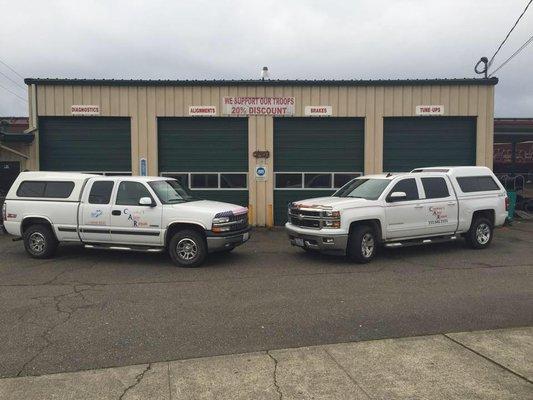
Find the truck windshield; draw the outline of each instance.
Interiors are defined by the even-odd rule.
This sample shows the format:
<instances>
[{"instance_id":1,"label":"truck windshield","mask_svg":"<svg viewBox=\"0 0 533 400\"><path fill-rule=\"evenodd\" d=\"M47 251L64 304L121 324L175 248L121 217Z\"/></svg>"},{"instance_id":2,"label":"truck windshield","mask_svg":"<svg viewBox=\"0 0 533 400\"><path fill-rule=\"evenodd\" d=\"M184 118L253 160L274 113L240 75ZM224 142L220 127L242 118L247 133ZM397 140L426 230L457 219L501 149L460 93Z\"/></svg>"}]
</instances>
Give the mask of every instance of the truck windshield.
<instances>
[{"instance_id":1,"label":"truck windshield","mask_svg":"<svg viewBox=\"0 0 533 400\"><path fill-rule=\"evenodd\" d=\"M163 204L172 204L191 201L198 200L192 196L188 190L183 187L175 180L158 180L156 181L152 181L148 183Z\"/></svg>"},{"instance_id":2,"label":"truck windshield","mask_svg":"<svg viewBox=\"0 0 533 400\"><path fill-rule=\"evenodd\" d=\"M388 179L360 179L358 178L351 181L338 190L337 192L332 195L335 197L345 197L362 198L370 200L377 200L381 194L391 181Z\"/></svg>"}]
</instances>

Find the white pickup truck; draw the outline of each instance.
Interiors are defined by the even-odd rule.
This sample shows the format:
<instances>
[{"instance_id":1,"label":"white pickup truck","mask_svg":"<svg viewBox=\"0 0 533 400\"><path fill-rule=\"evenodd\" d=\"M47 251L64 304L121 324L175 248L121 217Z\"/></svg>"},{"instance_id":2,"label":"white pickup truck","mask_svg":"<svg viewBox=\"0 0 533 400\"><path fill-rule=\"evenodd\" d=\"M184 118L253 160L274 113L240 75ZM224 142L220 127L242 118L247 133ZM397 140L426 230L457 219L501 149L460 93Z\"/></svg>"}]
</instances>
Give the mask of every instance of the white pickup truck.
<instances>
[{"instance_id":1,"label":"white pickup truck","mask_svg":"<svg viewBox=\"0 0 533 400\"><path fill-rule=\"evenodd\" d=\"M22 239L26 250L31 257L42 258L52 257L60 242L79 242L90 248L100 248L160 252L167 249L174 263L183 267L195 267L201 264L209 252L230 251L248 240L250 236L250 227L248 223L248 209L237 205L212 201L196 199L174 179L155 177L104 176L76 173L36 172L23 172L18 177L7 194L2 210L5 229L10 234Z\"/></svg>"},{"instance_id":2,"label":"white pickup truck","mask_svg":"<svg viewBox=\"0 0 533 400\"><path fill-rule=\"evenodd\" d=\"M507 217L508 201L506 191L490 169L485 167L435 167L415 169L409 173L372 175L359 177L348 183L331 196L298 201L289 205L286 227L291 244L309 251L318 251L344 254L356 262L365 263L373 259L379 245L390 247L429 243L456 239L459 235L464 237L473 248L479 249L487 247L492 240L494 227L503 225Z\"/></svg>"}]
</instances>

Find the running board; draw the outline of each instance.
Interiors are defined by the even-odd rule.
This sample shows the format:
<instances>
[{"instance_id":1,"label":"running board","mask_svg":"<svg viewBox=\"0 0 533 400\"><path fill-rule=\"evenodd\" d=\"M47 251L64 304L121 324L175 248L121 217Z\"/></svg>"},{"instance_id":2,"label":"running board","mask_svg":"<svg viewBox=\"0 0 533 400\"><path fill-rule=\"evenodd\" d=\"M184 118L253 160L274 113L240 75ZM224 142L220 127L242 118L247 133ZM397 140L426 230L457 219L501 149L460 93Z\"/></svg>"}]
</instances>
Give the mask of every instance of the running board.
<instances>
[{"instance_id":1,"label":"running board","mask_svg":"<svg viewBox=\"0 0 533 400\"><path fill-rule=\"evenodd\" d=\"M408 240L401 242L395 242L385 243L385 247L391 248L400 247L404 247L425 244L429 244L447 242L452 241L457 239L457 236L447 236L430 238L422 239L414 239Z\"/></svg>"},{"instance_id":2,"label":"running board","mask_svg":"<svg viewBox=\"0 0 533 400\"><path fill-rule=\"evenodd\" d=\"M126 251L147 252L155 252L159 253L164 251L164 247L159 247L137 246L117 246L117 245L85 244L85 248L93 249L112 250Z\"/></svg>"}]
</instances>

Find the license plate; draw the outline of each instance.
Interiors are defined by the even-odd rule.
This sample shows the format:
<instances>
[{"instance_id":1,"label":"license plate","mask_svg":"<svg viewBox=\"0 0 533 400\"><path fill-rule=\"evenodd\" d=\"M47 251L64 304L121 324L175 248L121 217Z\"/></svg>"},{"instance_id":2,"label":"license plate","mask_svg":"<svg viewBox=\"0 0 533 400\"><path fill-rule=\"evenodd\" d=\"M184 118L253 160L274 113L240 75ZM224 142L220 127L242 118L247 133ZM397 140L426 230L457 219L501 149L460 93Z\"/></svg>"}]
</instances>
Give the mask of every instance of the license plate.
<instances>
[{"instance_id":1,"label":"license plate","mask_svg":"<svg viewBox=\"0 0 533 400\"><path fill-rule=\"evenodd\" d=\"M247 232L243 234L243 241L247 241L248 240L250 236L249 232Z\"/></svg>"},{"instance_id":2,"label":"license plate","mask_svg":"<svg viewBox=\"0 0 533 400\"><path fill-rule=\"evenodd\" d=\"M295 238L295 244L300 247L304 247L304 242L302 238Z\"/></svg>"}]
</instances>

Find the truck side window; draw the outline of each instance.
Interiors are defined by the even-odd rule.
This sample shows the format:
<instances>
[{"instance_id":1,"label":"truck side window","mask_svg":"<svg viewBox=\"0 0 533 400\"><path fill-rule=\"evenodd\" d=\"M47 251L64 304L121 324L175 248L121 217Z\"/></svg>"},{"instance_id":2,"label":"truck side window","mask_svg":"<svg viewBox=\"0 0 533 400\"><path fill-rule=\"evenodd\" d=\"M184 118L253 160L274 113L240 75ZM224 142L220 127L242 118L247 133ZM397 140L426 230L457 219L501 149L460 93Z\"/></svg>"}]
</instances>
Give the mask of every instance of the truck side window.
<instances>
[{"instance_id":1,"label":"truck side window","mask_svg":"<svg viewBox=\"0 0 533 400\"><path fill-rule=\"evenodd\" d=\"M470 176L468 177L457 177L457 180L462 191L466 193L484 191L494 191L501 190L497 184L491 176Z\"/></svg>"},{"instance_id":2,"label":"truck side window","mask_svg":"<svg viewBox=\"0 0 533 400\"><path fill-rule=\"evenodd\" d=\"M446 182L444 178L436 177L429 177L427 178L421 178L422 183L425 191L426 199L431 199L446 198L450 196Z\"/></svg>"},{"instance_id":3,"label":"truck side window","mask_svg":"<svg viewBox=\"0 0 533 400\"><path fill-rule=\"evenodd\" d=\"M109 204L114 183L113 181L97 181L93 183L89 196L89 204Z\"/></svg>"},{"instance_id":4,"label":"truck side window","mask_svg":"<svg viewBox=\"0 0 533 400\"><path fill-rule=\"evenodd\" d=\"M407 197L401 200L402 201L419 200L418 189L416 182L414 178L410 178L408 179L404 179L398 182L392 189L387 197L387 201L390 202L390 194L397 192L405 192Z\"/></svg>"},{"instance_id":5,"label":"truck side window","mask_svg":"<svg viewBox=\"0 0 533 400\"><path fill-rule=\"evenodd\" d=\"M119 184L116 201L116 205L128 205L130 206L139 205L139 200L144 197L152 198L148 190L142 183L131 181L124 181Z\"/></svg>"}]
</instances>

